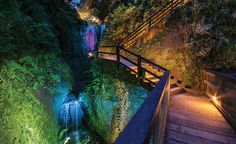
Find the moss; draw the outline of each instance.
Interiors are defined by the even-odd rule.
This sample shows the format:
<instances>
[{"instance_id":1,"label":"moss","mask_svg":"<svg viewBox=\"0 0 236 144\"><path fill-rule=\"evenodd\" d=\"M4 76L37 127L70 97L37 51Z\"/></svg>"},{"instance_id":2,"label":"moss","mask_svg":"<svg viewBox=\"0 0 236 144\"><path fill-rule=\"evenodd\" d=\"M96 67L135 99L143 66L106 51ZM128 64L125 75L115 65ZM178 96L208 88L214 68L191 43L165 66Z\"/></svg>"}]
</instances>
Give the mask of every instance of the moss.
<instances>
[{"instance_id":1,"label":"moss","mask_svg":"<svg viewBox=\"0 0 236 144\"><path fill-rule=\"evenodd\" d=\"M108 61L100 60L98 59L93 62L90 72L91 83L86 87L86 92L84 98L87 112L86 113L86 118L87 126L94 131L103 138L106 143L113 143L128 122L132 117L139 107L147 95L147 90L146 90L140 86L137 86L138 81L126 70L122 66L118 72L117 71L116 63Z\"/></svg>"},{"instance_id":2,"label":"moss","mask_svg":"<svg viewBox=\"0 0 236 144\"><path fill-rule=\"evenodd\" d=\"M40 143L45 144L52 143L54 144L58 143L58 134L59 128L56 120L47 108L39 99L35 92L39 89L43 89L43 91L48 91L51 95L47 96L53 96L54 87L64 79L70 80L70 72L68 68L65 63L58 58L57 55L48 53L48 54L33 56L35 57L27 56L22 58L18 60L4 60L4 62L1 66L0 73L0 80L1 82L0 87L1 93L0 97L1 121L0 133L1 131L0 141L3 143L26 143L38 144Z\"/></svg>"}]
</instances>

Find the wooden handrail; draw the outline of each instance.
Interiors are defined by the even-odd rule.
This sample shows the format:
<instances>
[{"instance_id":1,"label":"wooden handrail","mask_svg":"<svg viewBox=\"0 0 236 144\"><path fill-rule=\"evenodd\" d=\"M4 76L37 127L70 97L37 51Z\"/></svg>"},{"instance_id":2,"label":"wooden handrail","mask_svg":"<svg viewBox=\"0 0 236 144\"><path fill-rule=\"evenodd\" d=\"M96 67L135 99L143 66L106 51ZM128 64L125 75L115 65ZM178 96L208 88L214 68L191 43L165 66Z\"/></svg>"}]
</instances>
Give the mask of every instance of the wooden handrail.
<instances>
[{"instance_id":1,"label":"wooden handrail","mask_svg":"<svg viewBox=\"0 0 236 144\"><path fill-rule=\"evenodd\" d=\"M135 65L136 66L138 66L138 63L136 63L126 57L122 55L119 56L126 60Z\"/></svg>"},{"instance_id":2,"label":"wooden handrail","mask_svg":"<svg viewBox=\"0 0 236 144\"><path fill-rule=\"evenodd\" d=\"M119 48L137 57L140 56L122 47Z\"/></svg>"},{"instance_id":3,"label":"wooden handrail","mask_svg":"<svg viewBox=\"0 0 236 144\"><path fill-rule=\"evenodd\" d=\"M173 0L169 2L164 6L152 15L146 20L138 27L136 29L123 39L121 43L124 45L125 44L131 40L132 40L133 37L136 37L134 36L141 33L145 30L144 28L152 26L154 24L155 24L160 21L167 15L169 14L167 13L170 13L173 8L177 7L180 3L184 2L184 0Z\"/></svg>"},{"instance_id":4,"label":"wooden handrail","mask_svg":"<svg viewBox=\"0 0 236 144\"><path fill-rule=\"evenodd\" d=\"M151 144L149 143L155 144L153 143L158 144L163 142L164 136L165 127L165 123L161 123L161 122L165 122L168 110L169 100L169 87L170 87L169 83L170 75L169 71L166 71L164 75L161 79L160 81L150 93L141 106L121 133L117 139L116 138L115 144Z\"/></svg>"},{"instance_id":5,"label":"wooden handrail","mask_svg":"<svg viewBox=\"0 0 236 144\"><path fill-rule=\"evenodd\" d=\"M153 65L154 66L155 66L165 71L167 71L167 69L149 60L143 57L140 58L143 60L143 61Z\"/></svg>"},{"instance_id":6,"label":"wooden handrail","mask_svg":"<svg viewBox=\"0 0 236 144\"><path fill-rule=\"evenodd\" d=\"M128 35L122 40L122 42L126 40L126 39L132 35L134 34L132 33L134 33L143 27L144 27L147 22L150 22L148 21L152 18L150 17L154 17L152 16L154 15L158 12L162 10L165 6L164 6L154 14L152 15L142 23ZM170 1L167 5L171 3L173 1Z\"/></svg>"},{"instance_id":7,"label":"wooden handrail","mask_svg":"<svg viewBox=\"0 0 236 144\"><path fill-rule=\"evenodd\" d=\"M134 40L135 36L137 36L143 32L148 27L150 27L163 20L165 17L166 16L171 12L170 10L181 3L181 1L176 1L172 3L168 6L167 5L167 10L166 10L162 13L158 15L155 15L154 18L150 18L150 22L149 23L145 23L139 30L132 35L128 35L130 36L127 40L123 41L123 44L127 46L127 47L131 45L135 42Z\"/></svg>"},{"instance_id":8,"label":"wooden handrail","mask_svg":"<svg viewBox=\"0 0 236 144\"><path fill-rule=\"evenodd\" d=\"M101 46L104 48L116 48L116 54L117 60L116 58L118 69L120 64L127 68L132 72L138 75L139 80L147 80L151 84L155 86L138 110L124 129L116 140L114 144L144 144L142 143L148 144L152 143L159 144L163 143L164 137L165 127L168 109L169 102L170 80L170 71L163 67L129 50L124 48L126 41L129 44L132 39L138 34L139 35L146 26L151 26L157 23L163 19L167 15L171 12L172 8L174 8L182 2L185 0L173 0L167 4L155 13L137 28L129 35L122 41L123 46L120 45L116 46ZM153 67L156 67L159 72L160 68L164 73L162 76L159 76L153 72L142 66L142 63L145 63ZM142 72L151 74L155 78L159 79L159 82L157 84L147 77L142 77ZM137 67L137 71L133 69L129 66L125 65L120 58L129 62L133 65ZM129 56L122 55L122 51L123 51L136 58L133 61ZM97 53L103 54L107 54L109 53L100 51Z\"/></svg>"},{"instance_id":9,"label":"wooden handrail","mask_svg":"<svg viewBox=\"0 0 236 144\"><path fill-rule=\"evenodd\" d=\"M144 78L142 75L143 71L144 72L151 74L154 77L158 79L162 78L149 70L142 66L142 63L148 64L152 66L157 68L158 70L160 69L165 72L167 69L147 59L130 51L119 45L115 47L113 46L103 46L101 47L112 48L112 49L116 48L116 53L104 52L100 51L97 53L102 54L112 54L117 56L117 58L116 60L119 68L120 63L121 64L137 74L139 79L145 79L149 81L150 83L154 84L156 83L150 82L152 81L148 78ZM132 69L129 67L121 63L123 62L120 61L120 57L129 62L135 66L137 66L137 72ZM136 58L137 59L133 60L126 56L121 54L121 50L126 52L130 54Z\"/></svg>"}]
</instances>

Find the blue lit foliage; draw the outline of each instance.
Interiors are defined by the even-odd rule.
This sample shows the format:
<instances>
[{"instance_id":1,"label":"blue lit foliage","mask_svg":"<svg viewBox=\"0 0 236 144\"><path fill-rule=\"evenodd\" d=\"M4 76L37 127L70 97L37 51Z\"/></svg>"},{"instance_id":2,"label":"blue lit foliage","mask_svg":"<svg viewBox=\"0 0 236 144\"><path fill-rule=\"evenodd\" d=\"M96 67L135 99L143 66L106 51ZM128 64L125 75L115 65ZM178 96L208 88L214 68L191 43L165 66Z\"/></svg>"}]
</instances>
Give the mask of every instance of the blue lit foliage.
<instances>
[{"instance_id":1,"label":"blue lit foliage","mask_svg":"<svg viewBox=\"0 0 236 144\"><path fill-rule=\"evenodd\" d=\"M81 1L82 0L71 0L70 5L71 8L76 8L80 5Z\"/></svg>"}]
</instances>

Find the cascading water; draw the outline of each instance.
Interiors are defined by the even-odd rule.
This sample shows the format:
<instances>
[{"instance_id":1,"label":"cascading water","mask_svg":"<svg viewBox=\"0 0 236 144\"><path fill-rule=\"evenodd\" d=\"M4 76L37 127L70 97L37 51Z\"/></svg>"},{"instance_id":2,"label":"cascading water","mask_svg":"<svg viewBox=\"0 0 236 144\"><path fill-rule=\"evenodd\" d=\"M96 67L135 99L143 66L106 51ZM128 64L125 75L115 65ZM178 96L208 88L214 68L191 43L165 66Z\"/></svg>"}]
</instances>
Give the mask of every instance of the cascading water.
<instances>
[{"instance_id":1,"label":"cascading water","mask_svg":"<svg viewBox=\"0 0 236 144\"><path fill-rule=\"evenodd\" d=\"M69 104L64 104L64 121L65 129L68 129L69 113Z\"/></svg>"},{"instance_id":2,"label":"cascading water","mask_svg":"<svg viewBox=\"0 0 236 144\"><path fill-rule=\"evenodd\" d=\"M67 96L63 103L63 109L61 115L61 119L65 129L67 129L71 131L78 131L79 129L79 125L81 125L83 116L84 116L84 110L83 112L81 101L73 96L69 95L71 96Z\"/></svg>"},{"instance_id":3,"label":"cascading water","mask_svg":"<svg viewBox=\"0 0 236 144\"><path fill-rule=\"evenodd\" d=\"M89 24L86 29L85 33L86 39L87 47L89 51L90 52L95 50L97 42L97 25L95 25Z\"/></svg>"},{"instance_id":4,"label":"cascading water","mask_svg":"<svg viewBox=\"0 0 236 144\"><path fill-rule=\"evenodd\" d=\"M76 91L75 94L72 94L70 88L66 87L62 84L58 89L59 93L55 100L55 110L60 122L62 132L64 132L63 143L66 144L75 144L75 143L90 139L98 139L98 137L90 131L84 126L82 121L84 116L83 104L83 100L80 96L82 91L82 87L81 83L84 83L84 75L78 75L77 74L78 78L76 78L75 87L73 87L73 91ZM80 38L81 41L75 41L73 46L73 71L77 73L83 73L84 64L81 57L75 57L81 54L86 57L91 52L95 51L97 47L98 42L102 37L105 30L105 23L96 23L100 20L94 16L91 16L86 24L80 25L79 28L74 27L74 35L78 39ZM78 10L80 5L84 2L81 0L67 0L67 2L71 8Z\"/></svg>"}]
</instances>

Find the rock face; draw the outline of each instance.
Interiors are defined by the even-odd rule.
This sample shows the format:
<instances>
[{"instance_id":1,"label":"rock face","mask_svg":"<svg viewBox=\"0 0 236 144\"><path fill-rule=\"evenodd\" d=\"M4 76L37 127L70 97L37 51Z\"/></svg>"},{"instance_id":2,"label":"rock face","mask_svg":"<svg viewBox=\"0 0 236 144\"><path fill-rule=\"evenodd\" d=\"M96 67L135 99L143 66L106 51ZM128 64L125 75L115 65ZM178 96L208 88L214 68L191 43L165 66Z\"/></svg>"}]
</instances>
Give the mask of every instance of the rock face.
<instances>
[{"instance_id":1,"label":"rock face","mask_svg":"<svg viewBox=\"0 0 236 144\"><path fill-rule=\"evenodd\" d=\"M114 65L108 62L105 62L100 65L92 65L92 74L90 78L92 81L86 88L86 92L82 94L85 110L85 123L87 127L103 138L106 143L113 143L123 129L132 117L133 115L138 109L147 95L147 90L140 86L138 86L134 78L127 78L129 75L124 69L120 70L120 74L114 73L116 66L113 62ZM118 80L116 75L122 76ZM107 66L102 67L103 64ZM100 66L102 69L99 70Z\"/></svg>"}]
</instances>

